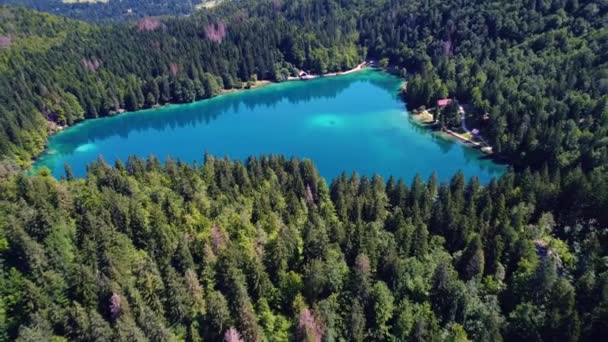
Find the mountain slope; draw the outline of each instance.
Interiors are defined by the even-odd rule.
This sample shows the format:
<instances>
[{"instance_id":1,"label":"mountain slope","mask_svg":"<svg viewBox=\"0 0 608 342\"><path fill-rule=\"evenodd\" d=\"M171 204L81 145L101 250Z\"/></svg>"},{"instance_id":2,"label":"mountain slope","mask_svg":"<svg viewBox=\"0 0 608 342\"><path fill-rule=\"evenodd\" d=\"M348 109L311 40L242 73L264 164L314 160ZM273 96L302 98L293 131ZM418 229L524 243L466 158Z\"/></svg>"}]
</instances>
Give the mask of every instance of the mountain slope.
<instances>
[{"instance_id":1,"label":"mountain slope","mask_svg":"<svg viewBox=\"0 0 608 342\"><path fill-rule=\"evenodd\" d=\"M153 157L146 161L133 158L112 168L102 161L91 166L86 179L59 181L44 172L32 177L22 175L0 183L0 339L34 341L66 338L73 341L218 340L275 341L298 340L442 340L446 337L477 341L524 340L597 340L606 334L607 235L593 222L582 222L572 229L564 218L576 213L576 207L555 207L544 213L543 200L555 203L571 196L568 181L560 188L557 175L509 175L484 187L474 179L467 183L460 173L441 186L433 176L426 184L418 177L408 186L401 181L343 175L328 187L310 162L274 156L250 159L244 164L206 156L203 167L168 161L166 167Z\"/></svg>"},{"instance_id":2,"label":"mountain slope","mask_svg":"<svg viewBox=\"0 0 608 342\"><path fill-rule=\"evenodd\" d=\"M197 0L88 0L77 1L79 0L0 0L0 5L21 6L53 14L96 23L103 23L120 22L126 20L136 20L143 17L150 16L167 16L188 15L193 13L201 2Z\"/></svg>"},{"instance_id":3,"label":"mountain slope","mask_svg":"<svg viewBox=\"0 0 608 342\"><path fill-rule=\"evenodd\" d=\"M38 152L45 139L43 118L62 125L69 124L85 118L103 116L122 109L132 110L170 102L186 102L215 95L219 89L237 87L255 78L281 80L297 68L319 72L347 69L366 57L385 58L408 76L407 102L412 106L433 106L437 99L447 97L469 105L467 121L471 128L479 128L495 150L517 167L574 169L580 166L587 172L608 162L608 147L604 139L608 131L608 4L594 1L535 3L531 8L527 1L460 4L452 0L436 0L425 2L391 1L294 1L282 3L275 1L243 1L223 4L211 11L180 19L147 19L134 23L80 29L76 22L64 21L66 32L57 32L65 47L42 49L54 39L37 44L25 44L40 50L35 53L21 50L19 41L4 33L0 53L0 86L5 94L19 93L1 102L0 126L7 133L0 143L0 154L17 158L23 166ZM460 117L455 106L439 118L447 126L460 127ZM16 19L7 18L6 24L26 16L22 10Z\"/></svg>"},{"instance_id":4,"label":"mountain slope","mask_svg":"<svg viewBox=\"0 0 608 342\"><path fill-rule=\"evenodd\" d=\"M250 11L225 8L211 15L202 14L186 19L143 19L137 23L108 26L91 26L78 22L35 13L27 10L2 8L4 15L8 20L3 22L3 36L7 42L0 52L0 129L0 155L7 155L26 166L35 154L41 151L47 136L47 121L54 125L70 125L82 119L109 115L122 110L135 110L169 102L188 102L217 95L222 89L239 88L256 79L280 80L297 72L295 67L320 72L335 71L355 66L364 57L354 44L356 36L342 28L313 25L297 26L283 17L257 13L255 7ZM43 44L38 44L40 35L44 35ZM41 23L27 22L40 19ZM266 13L268 7L259 8Z\"/></svg>"}]
</instances>

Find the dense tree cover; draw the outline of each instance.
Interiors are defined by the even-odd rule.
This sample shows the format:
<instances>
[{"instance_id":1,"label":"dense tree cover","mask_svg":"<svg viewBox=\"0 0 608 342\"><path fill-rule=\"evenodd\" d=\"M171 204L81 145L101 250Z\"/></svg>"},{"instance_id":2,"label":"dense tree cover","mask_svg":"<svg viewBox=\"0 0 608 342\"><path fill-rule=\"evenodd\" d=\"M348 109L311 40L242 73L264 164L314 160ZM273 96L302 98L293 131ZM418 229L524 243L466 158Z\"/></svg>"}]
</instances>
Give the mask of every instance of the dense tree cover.
<instances>
[{"instance_id":1,"label":"dense tree cover","mask_svg":"<svg viewBox=\"0 0 608 342\"><path fill-rule=\"evenodd\" d=\"M0 47L0 155L8 155L22 164L27 164L35 154L41 151L49 130L46 121L67 126L82 119L104 116L125 110L134 110L172 102L188 102L213 96L225 89L244 87L256 80L282 80L297 73L296 67L318 73L341 70L355 66L363 59L363 51L355 46L354 23L335 19L328 14L326 19L303 24L290 21L270 2L248 9L232 6L221 7L212 15L202 14L186 19L145 19L137 23L111 26L93 26L22 9L0 8L0 15L8 20L0 20L0 37L4 37L4 48Z\"/></svg>"},{"instance_id":2,"label":"dense tree cover","mask_svg":"<svg viewBox=\"0 0 608 342\"><path fill-rule=\"evenodd\" d=\"M196 10L196 6L204 2L200 0L78 0L0 0L0 5L7 5L22 6L54 14L97 23L106 23L117 22L125 20L131 20L147 16L182 15L187 15L192 13Z\"/></svg>"},{"instance_id":3,"label":"dense tree cover","mask_svg":"<svg viewBox=\"0 0 608 342\"><path fill-rule=\"evenodd\" d=\"M0 339L30 341L66 338L72 340L213 340L280 341L291 339L314 341L360 340L466 341L537 340L599 340L608 334L608 269L605 261L608 242L604 223L588 219L577 206L547 209L547 203L568 201L580 181L594 182L591 178L562 179L558 174L537 173L509 174L484 186L457 173L449 183L439 184L434 176L425 182L417 176L410 185L392 178L385 183L381 177L340 176L328 187L311 162L274 156L249 159L245 164L206 156L202 167L168 160L165 166L152 156L147 160L132 158L111 168L102 160L90 166L86 179L73 180L68 166L65 181L54 180L46 169L31 177L19 175L0 183Z\"/></svg>"},{"instance_id":4,"label":"dense tree cover","mask_svg":"<svg viewBox=\"0 0 608 342\"><path fill-rule=\"evenodd\" d=\"M39 151L46 138L45 119L64 125L89 117L104 116L123 109L130 110L171 102L186 102L214 95L223 88L240 87L255 79L283 80L299 68L319 73L348 68L368 56L399 67L408 80L407 100L412 106L433 105L437 98L449 97L470 105L467 114L470 127L480 128L494 149L520 167L541 168L544 164L569 170L581 166L586 172L608 161L606 137L608 130L608 5L607 1L548 0L476 2L447 0L411 1L340 1L334 0L244 1L226 3L211 11L179 19L147 19L135 24L119 24L107 27L90 26L21 10L3 9L0 24L0 132L0 154L16 157L22 165ZM444 123L457 127L459 120L455 110L440 117Z\"/></svg>"},{"instance_id":5,"label":"dense tree cover","mask_svg":"<svg viewBox=\"0 0 608 342\"><path fill-rule=\"evenodd\" d=\"M457 173L447 184L416 178L411 182L343 175L327 186L310 162L273 157L248 160L245 164L207 157L203 166L132 158L111 168L103 160L89 167L87 178L75 180L67 166L65 182L52 179L45 170L34 176L18 175L0 182L0 339L43 340L54 335L56 339L109 340L284 340L599 340L608 335L608 274L607 270L608 166L608 5L607 1L554 0L474 2L464 0L388 1L295 0L291 1L236 1L188 18L151 19L108 26L96 26L21 9L0 8L0 154L25 166L42 148L53 126L173 102L190 102L263 79L281 80L301 69L319 73L349 68L367 56L379 59L383 65L397 66L408 82L406 97L412 106L428 105L445 96L466 104L470 127L479 127L495 149L515 163L516 171L484 186ZM453 109L440 118L447 125L458 125ZM0 163L0 174L14 173L15 163Z\"/></svg>"},{"instance_id":6,"label":"dense tree cover","mask_svg":"<svg viewBox=\"0 0 608 342\"><path fill-rule=\"evenodd\" d=\"M587 170L608 162L608 149L606 138L608 134L608 2L570 0L472 1L432 0L428 1L387 1L371 13L387 13L383 16L377 15L364 16L361 23L362 41L374 55L383 56L415 73L409 80L407 97L412 105L434 106L437 99L449 97L472 106L468 111L469 126L479 128L495 150L505 155L515 164L541 168L546 161L551 167L572 168L580 165ZM451 115L442 118L448 125L460 127L460 118L456 111L451 111ZM482 119L487 112L489 120Z\"/></svg>"}]
</instances>

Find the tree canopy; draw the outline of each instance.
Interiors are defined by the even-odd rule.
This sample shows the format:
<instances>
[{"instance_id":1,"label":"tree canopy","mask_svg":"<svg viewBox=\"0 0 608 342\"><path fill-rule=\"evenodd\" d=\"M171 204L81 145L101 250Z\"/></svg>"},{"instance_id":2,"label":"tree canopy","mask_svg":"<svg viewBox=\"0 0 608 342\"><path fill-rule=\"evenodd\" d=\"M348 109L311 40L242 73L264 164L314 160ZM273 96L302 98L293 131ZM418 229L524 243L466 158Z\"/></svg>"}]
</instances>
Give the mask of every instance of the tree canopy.
<instances>
[{"instance_id":1,"label":"tree canopy","mask_svg":"<svg viewBox=\"0 0 608 342\"><path fill-rule=\"evenodd\" d=\"M206 156L202 167L169 160L163 165L154 156L145 160L134 157L110 167L103 159L90 166L86 178L57 181L44 168L33 176L19 175L0 183L0 338L7 340L141 340L292 340L537 340L595 340L606 335L606 283L608 276L605 262L607 239L604 222L584 219L575 206L547 209L542 202L561 202L568 196L571 181L537 173L522 176L511 173L482 187L475 178L466 182L460 172L448 183L438 184L433 176L426 183L418 177L408 184L401 180L342 175L328 186L310 161L276 156L253 158L244 163ZM575 225L569 220L573 215L580 219Z\"/></svg>"},{"instance_id":2,"label":"tree canopy","mask_svg":"<svg viewBox=\"0 0 608 342\"><path fill-rule=\"evenodd\" d=\"M150 18L101 26L13 7L0 7L0 312L0 340L224 340L228 341L339 340L535 340L601 340L608 336L608 250L608 5L607 1L559 0L462 1L448 0L409 1L323 0L256 1L232 1L188 17ZM89 167L86 178L75 179L67 165L65 180L53 179L46 168L31 176L17 172L41 152L52 131L88 119L161 105L202 99L261 80L280 81L303 70L319 73L348 69L368 57L407 79L405 98L410 107L431 106L444 97L467 108L466 120L483 133L497 152L512 163L513 170L486 185L457 173L449 182L439 184L437 178L404 180L343 174L328 185L310 161L274 156L235 161L205 156L202 165L133 157L110 166L101 159ZM447 127L459 124L457 110L446 110L439 118Z\"/></svg>"}]
</instances>

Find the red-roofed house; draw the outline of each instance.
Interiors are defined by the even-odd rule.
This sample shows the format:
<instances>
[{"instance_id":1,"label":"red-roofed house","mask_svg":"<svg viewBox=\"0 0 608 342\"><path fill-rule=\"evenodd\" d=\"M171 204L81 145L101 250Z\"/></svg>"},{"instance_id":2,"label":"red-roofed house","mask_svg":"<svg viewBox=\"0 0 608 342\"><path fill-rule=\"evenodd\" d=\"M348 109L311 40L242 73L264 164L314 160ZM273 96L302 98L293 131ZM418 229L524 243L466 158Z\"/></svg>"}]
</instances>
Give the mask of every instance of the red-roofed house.
<instances>
[{"instance_id":1,"label":"red-roofed house","mask_svg":"<svg viewBox=\"0 0 608 342\"><path fill-rule=\"evenodd\" d=\"M437 106L441 108L446 106L452 103L452 100L450 99L439 99L437 102Z\"/></svg>"}]
</instances>

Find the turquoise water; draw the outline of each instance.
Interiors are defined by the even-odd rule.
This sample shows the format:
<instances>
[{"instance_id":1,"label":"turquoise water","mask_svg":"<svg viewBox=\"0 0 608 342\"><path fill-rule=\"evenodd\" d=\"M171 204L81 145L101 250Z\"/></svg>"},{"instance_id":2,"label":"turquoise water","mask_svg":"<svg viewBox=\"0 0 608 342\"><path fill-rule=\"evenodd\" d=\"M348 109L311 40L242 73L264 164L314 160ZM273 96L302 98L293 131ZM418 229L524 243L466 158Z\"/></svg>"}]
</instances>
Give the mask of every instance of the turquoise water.
<instances>
[{"instance_id":1,"label":"turquoise water","mask_svg":"<svg viewBox=\"0 0 608 342\"><path fill-rule=\"evenodd\" d=\"M56 177L64 176L64 163L70 164L75 176L85 176L87 164L101 156L110 163L118 158L124 161L130 154L145 157L153 155L163 159L170 155L183 161L202 161L204 152L244 160L249 156L273 153L312 159L323 176L329 180L337 176L343 171L369 175L377 173L385 177L393 175L409 181L417 172L426 178L436 171L441 180L446 180L458 170L462 170L467 177L477 175L483 183L504 172L506 167L481 159L481 153L449 140L444 139L410 122L404 104L398 97L399 79L378 71L368 70L347 75L300 82L287 82L247 91L231 93L191 104L177 105L125 114L113 117L86 121L53 136L45 153L39 158L34 167L48 166Z\"/></svg>"}]
</instances>

